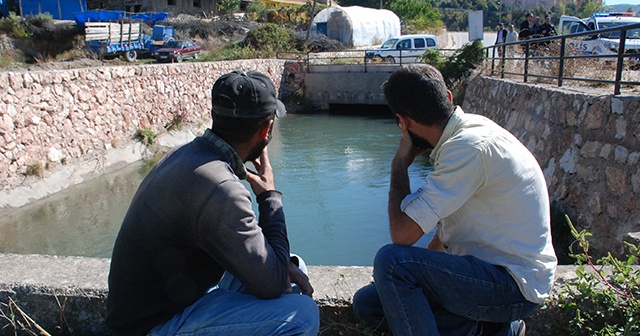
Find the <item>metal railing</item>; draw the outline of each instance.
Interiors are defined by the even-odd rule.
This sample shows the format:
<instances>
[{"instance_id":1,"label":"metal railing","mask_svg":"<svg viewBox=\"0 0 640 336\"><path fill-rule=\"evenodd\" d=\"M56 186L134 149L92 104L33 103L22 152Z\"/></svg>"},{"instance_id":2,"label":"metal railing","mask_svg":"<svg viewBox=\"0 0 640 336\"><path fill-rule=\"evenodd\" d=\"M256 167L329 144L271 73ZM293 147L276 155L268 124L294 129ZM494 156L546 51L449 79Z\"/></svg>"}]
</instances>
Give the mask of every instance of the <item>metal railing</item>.
<instances>
[{"instance_id":1,"label":"metal railing","mask_svg":"<svg viewBox=\"0 0 640 336\"><path fill-rule=\"evenodd\" d=\"M399 50L397 54L386 58L371 57L367 57L367 52L376 51L379 49L350 49L346 50L325 52L312 52L304 54L292 53L279 53L276 58L291 59L305 59L307 66L307 71L314 71L317 67L341 65L357 65L361 67L354 67L350 71L371 72L369 71L382 72L392 72L400 66L412 63L419 62L421 55L416 55L415 51ZM457 49L435 49L441 52L448 53L455 51Z\"/></svg>"},{"instance_id":2,"label":"metal railing","mask_svg":"<svg viewBox=\"0 0 640 336\"><path fill-rule=\"evenodd\" d=\"M483 48L483 54L486 62L490 62L490 73L493 77L497 72L502 79L507 75L522 77L524 82L528 82L531 77L555 80L560 88L565 81L574 81L614 85L614 95L620 95L622 85L633 86L640 86L640 49L630 50L625 47L628 31L640 28L640 24L631 24L607 29L533 39L496 45ZM611 32L620 32L619 46L616 54L590 54L586 55L576 49L581 40L594 39ZM589 77L581 75L596 74L600 71L600 78Z\"/></svg>"}]
</instances>

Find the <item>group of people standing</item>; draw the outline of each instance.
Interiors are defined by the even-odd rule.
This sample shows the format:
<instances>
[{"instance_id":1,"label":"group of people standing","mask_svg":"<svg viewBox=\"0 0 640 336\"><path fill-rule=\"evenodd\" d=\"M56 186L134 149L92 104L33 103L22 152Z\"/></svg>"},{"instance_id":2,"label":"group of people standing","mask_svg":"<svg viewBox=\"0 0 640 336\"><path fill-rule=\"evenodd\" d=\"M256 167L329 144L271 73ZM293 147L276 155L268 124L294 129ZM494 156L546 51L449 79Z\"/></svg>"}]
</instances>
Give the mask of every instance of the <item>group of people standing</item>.
<instances>
[{"instance_id":1,"label":"group of people standing","mask_svg":"<svg viewBox=\"0 0 640 336\"><path fill-rule=\"evenodd\" d=\"M521 40L544 37L553 36L557 34L555 27L551 22L551 17L548 13L544 19L544 23L541 23L541 18L538 16L534 17L533 13L528 13L525 20L521 23L519 33L519 39Z\"/></svg>"},{"instance_id":2,"label":"group of people standing","mask_svg":"<svg viewBox=\"0 0 640 336\"><path fill-rule=\"evenodd\" d=\"M557 35L555 27L551 22L551 17L549 14L545 15L544 23L540 23L542 19L538 16L534 17L533 13L528 12L525 19L520 25L519 30L516 34L514 24L509 24L506 29L504 23L499 23L497 29L497 35L495 45L498 45L504 43L511 43L520 40L534 39L537 38L553 36ZM498 48L498 55L502 56L502 48ZM511 46L508 50L514 50Z\"/></svg>"}]
</instances>

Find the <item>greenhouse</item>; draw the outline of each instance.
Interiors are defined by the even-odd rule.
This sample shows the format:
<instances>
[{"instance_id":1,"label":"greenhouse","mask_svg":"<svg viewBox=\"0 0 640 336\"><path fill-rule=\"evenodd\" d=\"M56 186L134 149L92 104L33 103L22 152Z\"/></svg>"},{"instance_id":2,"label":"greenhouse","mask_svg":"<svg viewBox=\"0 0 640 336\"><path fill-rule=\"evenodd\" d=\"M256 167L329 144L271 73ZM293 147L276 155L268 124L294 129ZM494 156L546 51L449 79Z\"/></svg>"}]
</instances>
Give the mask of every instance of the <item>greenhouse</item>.
<instances>
[{"instance_id":1,"label":"greenhouse","mask_svg":"<svg viewBox=\"0 0 640 336\"><path fill-rule=\"evenodd\" d=\"M358 47L378 45L382 43L389 38L401 35L400 25L400 21L397 15L389 10L368 8L356 6L344 7L337 6L324 9L315 16L312 22L311 31L323 34L344 43L350 47Z\"/></svg>"}]
</instances>

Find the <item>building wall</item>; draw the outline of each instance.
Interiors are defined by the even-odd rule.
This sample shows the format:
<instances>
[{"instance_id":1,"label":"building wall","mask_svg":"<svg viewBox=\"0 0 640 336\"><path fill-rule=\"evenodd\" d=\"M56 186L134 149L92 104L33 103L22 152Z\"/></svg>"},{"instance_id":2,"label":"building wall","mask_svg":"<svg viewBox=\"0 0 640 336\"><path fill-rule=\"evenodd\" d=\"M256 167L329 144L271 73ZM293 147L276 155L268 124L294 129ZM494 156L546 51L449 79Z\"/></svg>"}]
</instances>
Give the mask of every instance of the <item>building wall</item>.
<instances>
[{"instance_id":1,"label":"building wall","mask_svg":"<svg viewBox=\"0 0 640 336\"><path fill-rule=\"evenodd\" d=\"M217 2L214 0L87 0L87 5L90 10L98 9L117 10L124 10L128 12L169 12L171 16L176 16L180 14L186 14L204 16L209 16L213 13L217 13Z\"/></svg>"}]
</instances>

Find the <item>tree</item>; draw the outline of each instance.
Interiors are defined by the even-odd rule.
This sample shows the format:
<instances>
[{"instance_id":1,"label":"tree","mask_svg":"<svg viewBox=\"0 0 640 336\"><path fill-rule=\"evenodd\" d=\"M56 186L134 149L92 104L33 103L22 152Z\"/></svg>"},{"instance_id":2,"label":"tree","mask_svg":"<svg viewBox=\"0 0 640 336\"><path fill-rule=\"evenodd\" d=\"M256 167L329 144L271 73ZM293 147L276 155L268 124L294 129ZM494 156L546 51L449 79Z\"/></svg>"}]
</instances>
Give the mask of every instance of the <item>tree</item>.
<instances>
[{"instance_id":1,"label":"tree","mask_svg":"<svg viewBox=\"0 0 640 336\"><path fill-rule=\"evenodd\" d=\"M601 3L598 3L594 1L585 1L583 2L582 2L578 11L579 11L579 17L589 17L593 15L595 13L604 11L604 8Z\"/></svg>"}]
</instances>

